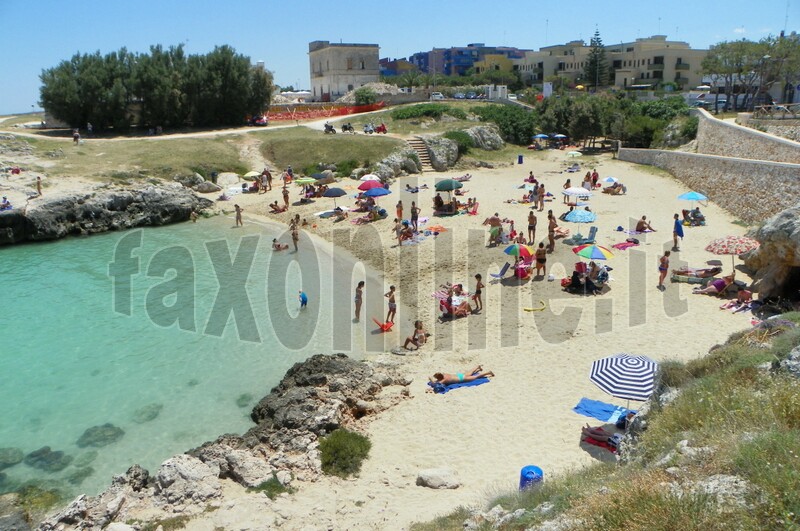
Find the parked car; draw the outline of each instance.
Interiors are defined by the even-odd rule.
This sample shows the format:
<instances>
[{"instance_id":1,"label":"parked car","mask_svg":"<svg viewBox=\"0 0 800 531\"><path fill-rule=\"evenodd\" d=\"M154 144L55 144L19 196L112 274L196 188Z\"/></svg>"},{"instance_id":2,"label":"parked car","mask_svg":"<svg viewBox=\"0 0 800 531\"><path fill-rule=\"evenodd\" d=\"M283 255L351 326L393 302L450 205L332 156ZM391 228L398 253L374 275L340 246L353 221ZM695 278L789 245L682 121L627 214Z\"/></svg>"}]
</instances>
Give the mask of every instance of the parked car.
<instances>
[{"instance_id":1,"label":"parked car","mask_svg":"<svg viewBox=\"0 0 800 531\"><path fill-rule=\"evenodd\" d=\"M432 100L443 100L445 99L444 95L440 92L432 92L430 98Z\"/></svg>"},{"instance_id":2,"label":"parked car","mask_svg":"<svg viewBox=\"0 0 800 531\"><path fill-rule=\"evenodd\" d=\"M255 126L267 126L268 124L268 118L264 115L260 116L257 116L250 119L250 125Z\"/></svg>"},{"instance_id":3,"label":"parked car","mask_svg":"<svg viewBox=\"0 0 800 531\"><path fill-rule=\"evenodd\" d=\"M454 99L465 99L466 97L464 93L459 92L454 94Z\"/></svg>"},{"instance_id":4,"label":"parked car","mask_svg":"<svg viewBox=\"0 0 800 531\"><path fill-rule=\"evenodd\" d=\"M474 92L468 92L466 95L466 99L475 99L477 98L477 94Z\"/></svg>"},{"instance_id":5,"label":"parked car","mask_svg":"<svg viewBox=\"0 0 800 531\"><path fill-rule=\"evenodd\" d=\"M516 101L517 99L517 95L515 94L508 94L508 99L511 100Z\"/></svg>"}]
</instances>

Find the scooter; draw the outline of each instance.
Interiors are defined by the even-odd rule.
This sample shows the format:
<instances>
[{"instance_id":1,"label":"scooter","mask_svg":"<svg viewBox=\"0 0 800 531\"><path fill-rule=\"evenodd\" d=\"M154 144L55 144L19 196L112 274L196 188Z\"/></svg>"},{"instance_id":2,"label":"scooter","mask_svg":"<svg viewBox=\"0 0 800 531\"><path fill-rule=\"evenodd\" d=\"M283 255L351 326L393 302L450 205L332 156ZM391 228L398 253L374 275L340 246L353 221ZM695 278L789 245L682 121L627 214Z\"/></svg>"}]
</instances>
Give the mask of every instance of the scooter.
<instances>
[{"instance_id":1,"label":"scooter","mask_svg":"<svg viewBox=\"0 0 800 531\"><path fill-rule=\"evenodd\" d=\"M355 134L355 130L353 126L349 123L341 125L341 129L342 133L349 132Z\"/></svg>"},{"instance_id":2,"label":"scooter","mask_svg":"<svg viewBox=\"0 0 800 531\"><path fill-rule=\"evenodd\" d=\"M375 128L375 132L378 133L386 134L388 132L387 129L386 125L383 123L380 124L380 125Z\"/></svg>"},{"instance_id":3,"label":"scooter","mask_svg":"<svg viewBox=\"0 0 800 531\"><path fill-rule=\"evenodd\" d=\"M324 133L327 134L336 134L336 130L335 130L334 126L328 123L325 123L324 128Z\"/></svg>"},{"instance_id":4,"label":"scooter","mask_svg":"<svg viewBox=\"0 0 800 531\"><path fill-rule=\"evenodd\" d=\"M366 123L363 128L365 134L371 134L375 132L375 128L374 124L370 122L371 123Z\"/></svg>"}]
</instances>

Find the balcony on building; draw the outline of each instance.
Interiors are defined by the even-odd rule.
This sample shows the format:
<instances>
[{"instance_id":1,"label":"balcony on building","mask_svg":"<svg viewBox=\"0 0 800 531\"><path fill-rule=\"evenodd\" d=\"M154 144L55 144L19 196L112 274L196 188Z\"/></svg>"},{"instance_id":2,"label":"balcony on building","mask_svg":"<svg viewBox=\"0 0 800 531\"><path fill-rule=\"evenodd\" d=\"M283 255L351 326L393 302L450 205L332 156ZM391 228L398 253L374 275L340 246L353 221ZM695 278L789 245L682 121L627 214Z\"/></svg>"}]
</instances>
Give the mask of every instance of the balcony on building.
<instances>
[{"instance_id":1,"label":"balcony on building","mask_svg":"<svg viewBox=\"0 0 800 531\"><path fill-rule=\"evenodd\" d=\"M687 71L685 70L690 70L690 65L687 63L682 63L678 62L680 63L676 63L675 68L676 70Z\"/></svg>"}]
</instances>

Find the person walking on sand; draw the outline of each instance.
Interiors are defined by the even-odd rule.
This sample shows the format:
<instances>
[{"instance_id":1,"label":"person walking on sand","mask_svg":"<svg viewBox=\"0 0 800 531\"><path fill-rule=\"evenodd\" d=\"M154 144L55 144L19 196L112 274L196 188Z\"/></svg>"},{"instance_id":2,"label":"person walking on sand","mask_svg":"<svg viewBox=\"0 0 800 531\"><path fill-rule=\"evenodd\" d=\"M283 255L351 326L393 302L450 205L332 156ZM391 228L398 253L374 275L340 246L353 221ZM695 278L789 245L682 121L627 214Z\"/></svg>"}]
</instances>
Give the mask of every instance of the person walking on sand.
<instances>
[{"instance_id":1,"label":"person walking on sand","mask_svg":"<svg viewBox=\"0 0 800 531\"><path fill-rule=\"evenodd\" d=\"M235 225L236 227L241 226L243 226L242 215L243 209L237 204L234 205L235 211Z\"/></svg>"},{"instance_id":2,"label":"person walking on sand","mask_svg":"<svg viewBox=\"0 0 800 531\"><path fill-rule=\"evenodd\" d=\"M395 285L391 285L389 291L384 295L388 300L388 310L386 320L387 324L389 322L394 323L394 319L396 315L396 297L395 299L396 291Z\"/></svg>"},{"instance_id":3,"label":"person walking on sand","mask_svg":"<svg viewBox=\"0 0 800 531\"><path fill-rule=\"evenodd\" d=\"M291 233L292 241L294 247L294 251L297 252L298 250L299 233L299 229L295 226Z\"/></svg>"},{"instance_id":4,"label":"person walking on sand","mask_svg":"<svg viewBox=\"0 0 800 531\"><path fill-rule=\"evenodd\" d=\"M528 243L533 244L535 240L536 228L537 223L537 219L533 210L531 210L528 215Z\"/></svg>"},{"instance_id":5,"label":"person walking on sand","mask_svg":"<svg viewBox=\"0 0 800 531\"><path fill-rule=\"evenodd\" d=\"M485 286L482 282L482 274L475 274L476 286L473 298L476 304L475 309L471 310L473 314L483 310L482 297L482 288Z\"/></svg>"},{"instance_id":6,"label":"person walking on sand","mask_svg":"<svg viewBox=\"0 0 800 531\"><path fill-rule=\"evenodd\" d=\"M42 187L41 176L37 176L36 187L39 198L40 197L42 196Z\"/></svg>"},{"instance_id":7,"label":"person walking on sand","mask_svg":"<svg viewBox=\"0 0 800 531\"><path fill-rule=\"evenodd\" d=\"M681 220L679 214L675 213L674 216L673 243L674 243L672 251L679 251L678 240L679 236L683 240L684 234L683 229L683 225Z\"/></svg>"},{"instance_id":8,"label":"person walking on sand","mask_svg":"<svg viewBox=\"0 0 800 531\"><path fill-rule=\"evenodd\" d=\"M360 314L361 308L363 301L363 292L365 285L365 281L359 281L355 290L354 305L355 303L355 317L354 321L359 323L360 319Z\"/></svg>"},{"instance_id":9,"label":"person walking on sand","mask_svg":"<svg viewBox=\"0 0 800 531\"><path fill-rule=\"evenodd\" d=\"M666 277L667 273L669 269L669 263L670 251L665 251L663 256L659 260L659 265L658 269L659 273L659 282L657 286L659 290L664 291L665 287L663 283Z\"/></svg>"},{"instance_id":10,"label":"person walking on sand","mask_svg":"<svg viewBox=\"0 0 800 531\"><path fill-rule=\"evenodd\" d=\"M306 294L302 289L301 291L300 289L298 298L300 303L300 308L302 309L307 307L308 302L308 298Z\"/></svg>"},{"instance_id":11,"label":"person walking on sand","mask_svg":"<svg viewBox=\"0 0 800 531\"><path fill-rule=\"evenodd\" d=\"M536 276L544 276L546 272L547 250L546 250L543 242L540 242L535 252L536 270Z\"/></svg>"},{"instance_id":12,"label":"person walking on sand","mask_svg":"<svg viewBox=\"0 0 800 531\"><path fill-rule=\"evenodd\" d=\"M410 212L411 216L411 225L415 233L418 232L418 221L420 210L416 205L414 201L412 201Z\"/></svg>"}]
</instances>

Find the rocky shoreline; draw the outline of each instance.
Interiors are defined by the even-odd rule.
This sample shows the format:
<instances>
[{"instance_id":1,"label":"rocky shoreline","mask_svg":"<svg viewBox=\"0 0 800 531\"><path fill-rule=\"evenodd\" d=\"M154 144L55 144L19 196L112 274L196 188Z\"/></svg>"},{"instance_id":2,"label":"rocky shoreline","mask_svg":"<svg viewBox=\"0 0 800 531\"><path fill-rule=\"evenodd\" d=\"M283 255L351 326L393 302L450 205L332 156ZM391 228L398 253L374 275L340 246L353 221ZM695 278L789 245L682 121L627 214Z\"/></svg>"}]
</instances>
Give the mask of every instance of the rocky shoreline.
<instances>
[{"instance_id":1,"label":"rocky shoreline","mask_svg":"<svg viewBox=\"0 0 800 531\"><path fill-rule=\"evenodd\" d=\"M356 361L343 354L325 355L319 354L293 366L276 387L253 408L251 416L256 425L242 435L228 434L165 461L154 474L134 464L125 474L114 477L110 487L96 497L81 495L67 506L38 524L35 529L42 531L99 530L134 531L137 526L121 523L154 521L181 516L192 516L220 506L224 497L224 482L231 481L249 488L275 478L284 486L317 480L322 475L318 440L341 426L356 430L368 418L395 405L409 396L408 386L411 382L401 376L395 365ZM0 496L0 507L5 508L0 518L0 529L22 531L32 528L26 524L32 517L16 502L16 494Z\"/></svg>"},{"instance_id":2,"label":"rocky shoreline","mask_svg":"<svg viewBox=\"0 0 800 531\"><path fill-rule=\"evenodd\" d=\"M25 242L54 240L73 235L83 235L141 227L165 225L189 220L192 211L199 211L213 206L213 201L198 196L191 190L177 183L165 183L158 186L151 185L129 189L95 190L80 194L71 194L50 198L37 199L26 207L0 212L0 246Z\"/></svg>"}]
</instances>

